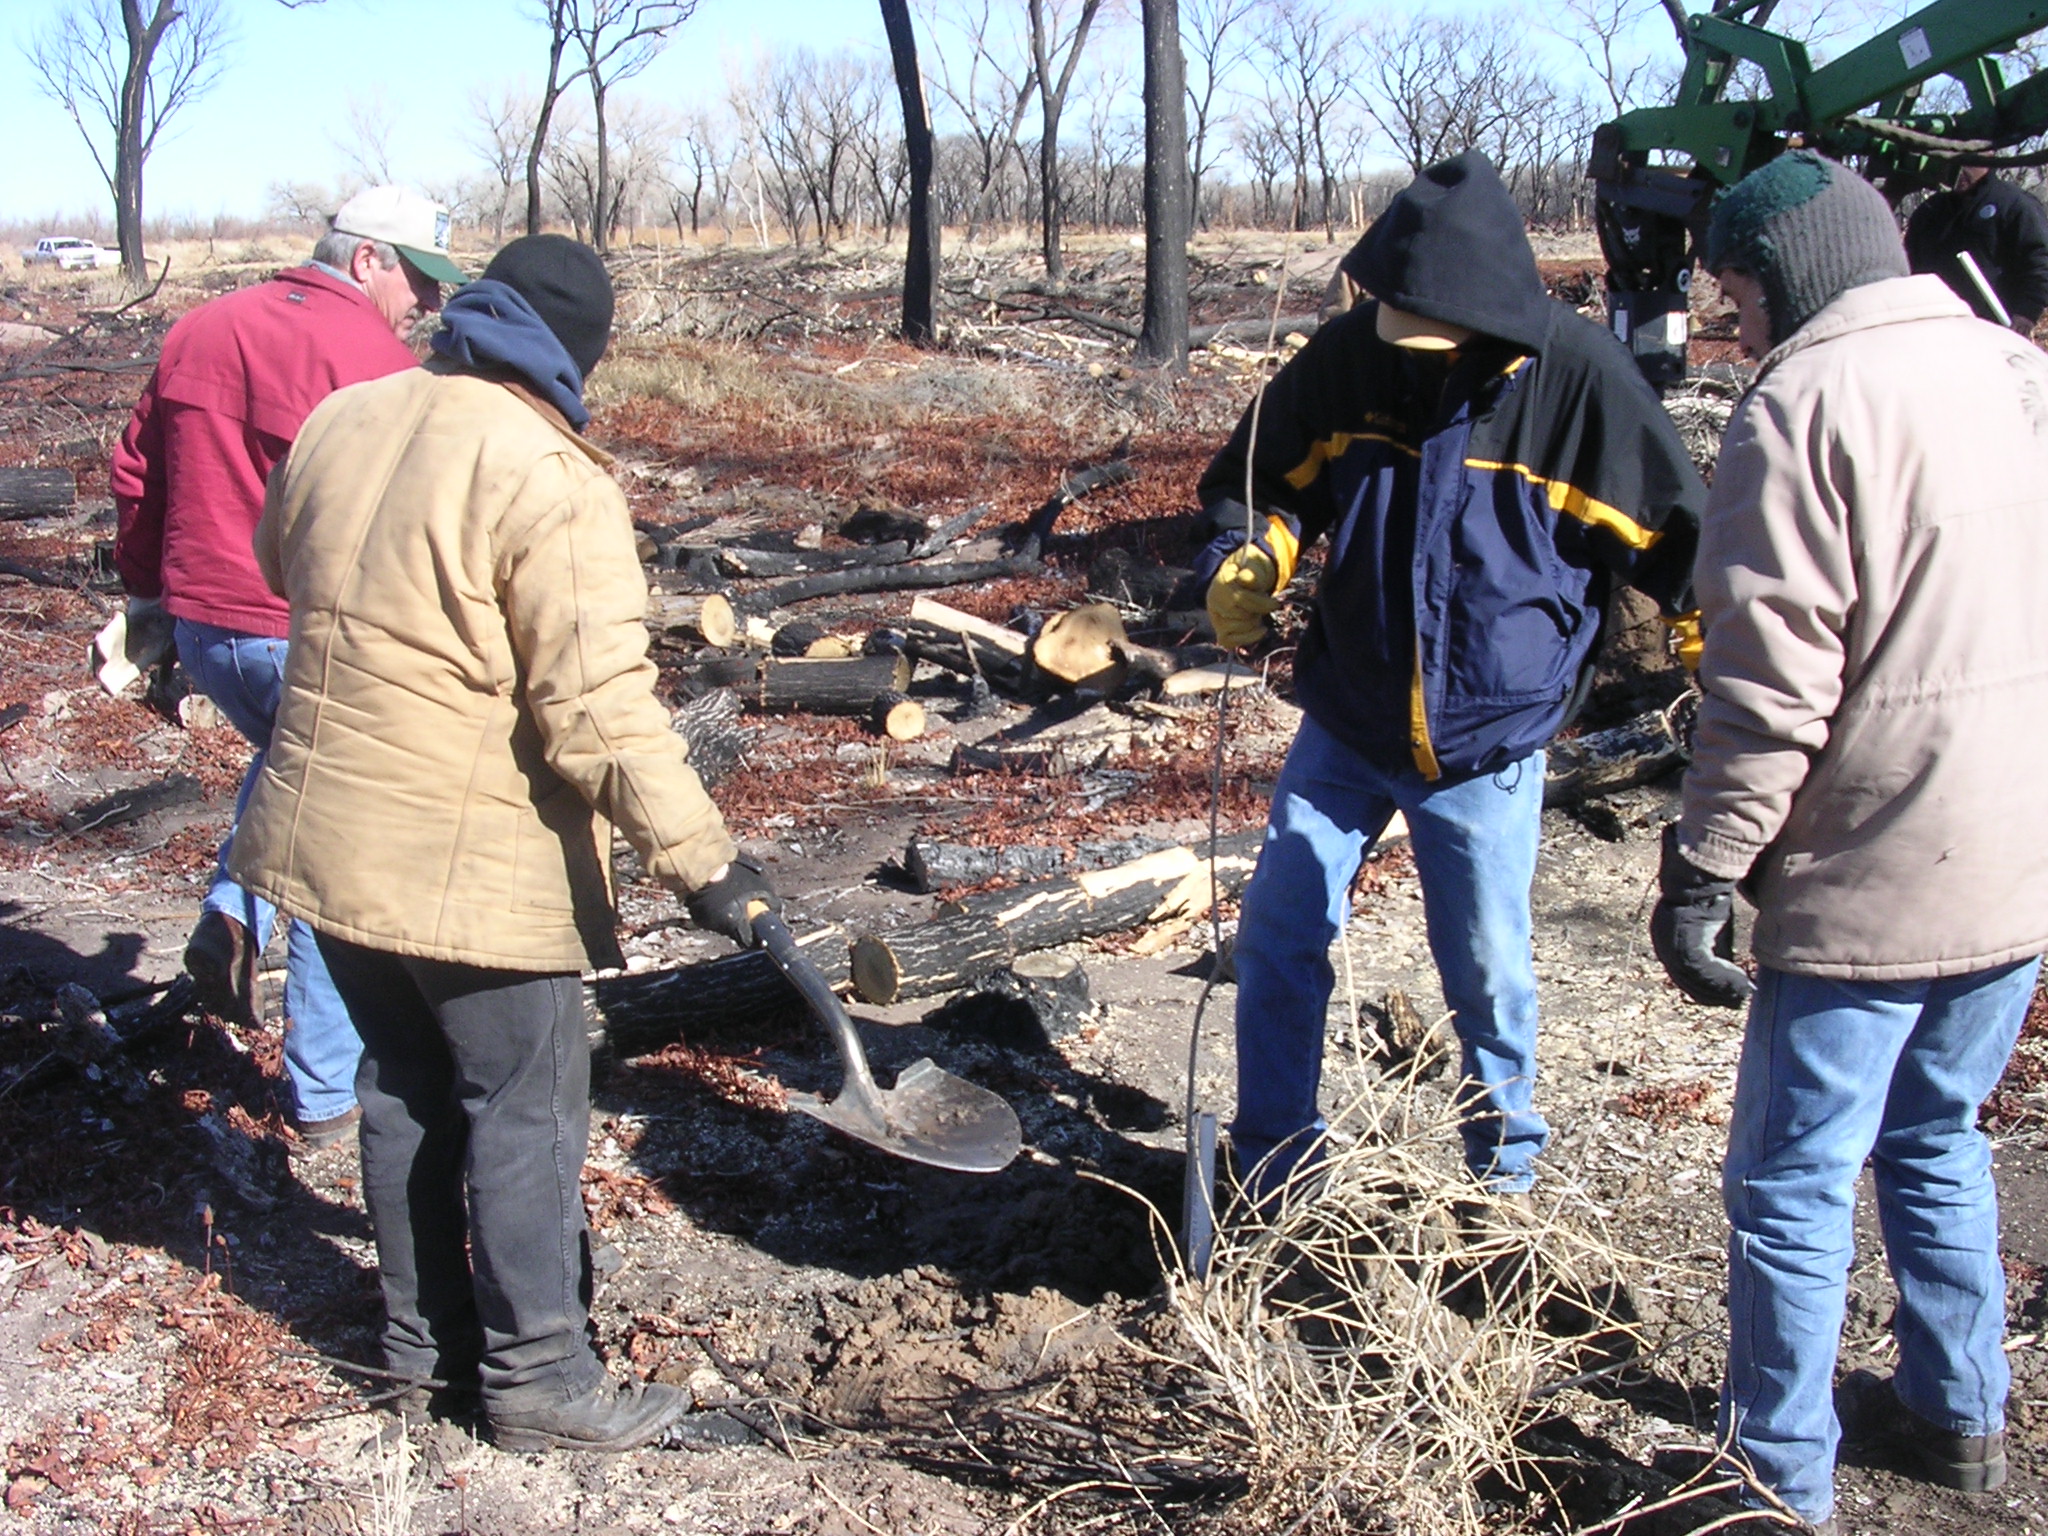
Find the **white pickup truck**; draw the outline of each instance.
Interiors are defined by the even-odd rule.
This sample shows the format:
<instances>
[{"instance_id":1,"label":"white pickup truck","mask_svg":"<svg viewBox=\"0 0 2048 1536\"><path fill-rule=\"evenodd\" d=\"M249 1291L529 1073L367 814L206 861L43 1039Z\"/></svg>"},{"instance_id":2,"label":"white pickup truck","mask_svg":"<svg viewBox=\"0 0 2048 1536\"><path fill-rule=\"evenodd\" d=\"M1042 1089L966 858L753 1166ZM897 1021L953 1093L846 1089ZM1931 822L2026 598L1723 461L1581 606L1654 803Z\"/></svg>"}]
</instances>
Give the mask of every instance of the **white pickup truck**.
<instances>
[{"instance_id":1,"label":"white pickup truck","mask_svg":"<svg viewBox=\"0 0 2048 1536\"><path fill-rule=\"evenodd\" d=\"M45 237L39 238L34 246L23 248L22 255L25 262L31 265L54 265L64 271L85 271L114 268L120 265L119 251L101 247L92 241L79 237Z\"/></svg>"}]
</instances>

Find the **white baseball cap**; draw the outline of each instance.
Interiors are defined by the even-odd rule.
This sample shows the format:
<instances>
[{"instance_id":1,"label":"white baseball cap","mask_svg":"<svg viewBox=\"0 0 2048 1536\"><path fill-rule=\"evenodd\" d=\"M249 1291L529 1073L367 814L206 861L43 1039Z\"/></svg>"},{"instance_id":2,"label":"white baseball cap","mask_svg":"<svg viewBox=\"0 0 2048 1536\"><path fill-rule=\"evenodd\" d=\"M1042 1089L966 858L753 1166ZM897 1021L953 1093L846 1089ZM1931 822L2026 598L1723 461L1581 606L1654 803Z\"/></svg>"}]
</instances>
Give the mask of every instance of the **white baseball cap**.
<instances>
[{"instance_id":1,"label":"white baseball cap","mask_svg":"<svg viewBox=\"0 0 2048 1536\"><path fill-rule=\"evenodd\" d=\"M461 285L468 278L449 258L451 218L448 208L416 192L396 186L380 186L364 190L348 200L332 218L333 231L393 245L407 262L435 282Z\"/></svg>"}]
</instances>

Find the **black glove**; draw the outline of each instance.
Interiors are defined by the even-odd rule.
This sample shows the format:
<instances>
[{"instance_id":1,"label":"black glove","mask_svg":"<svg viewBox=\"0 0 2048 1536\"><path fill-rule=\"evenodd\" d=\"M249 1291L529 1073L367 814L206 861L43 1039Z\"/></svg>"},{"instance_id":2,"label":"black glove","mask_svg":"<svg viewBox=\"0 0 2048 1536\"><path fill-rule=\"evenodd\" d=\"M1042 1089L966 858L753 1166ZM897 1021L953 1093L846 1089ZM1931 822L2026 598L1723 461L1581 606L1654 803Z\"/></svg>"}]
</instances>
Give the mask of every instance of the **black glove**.
<instances>
[{"instance_id":1,"label":"black glove","mask_svg":"<svg viewBox=\"0 0 2048 1536\"><path fill-rule=\"evenodd\" d=\"M759 864L742 856L733 858L722 877L685 896L685 905L693 921L700 927L726 935L744 948L757 947L749 908L764 905L769 911L779 913L783 903L768 883Z\"/></svg>"},{"instance_id":2,"label":"black glove","mask_svg":"<svg viewBox=\"0 0 2048 1536\"><path fill-rule=\"evenodd\" d=\"M1740 1008L1752 992L1754 984L1733 960L1733 899L1737 881L1715 877L1692 863L1678 849L1676 824L1669 824L1664 831L1659 875L1661 895L1649 923L1654 950L1671 980L1692 1000L1713 1006Z\"/></svg>"}]
</instances>

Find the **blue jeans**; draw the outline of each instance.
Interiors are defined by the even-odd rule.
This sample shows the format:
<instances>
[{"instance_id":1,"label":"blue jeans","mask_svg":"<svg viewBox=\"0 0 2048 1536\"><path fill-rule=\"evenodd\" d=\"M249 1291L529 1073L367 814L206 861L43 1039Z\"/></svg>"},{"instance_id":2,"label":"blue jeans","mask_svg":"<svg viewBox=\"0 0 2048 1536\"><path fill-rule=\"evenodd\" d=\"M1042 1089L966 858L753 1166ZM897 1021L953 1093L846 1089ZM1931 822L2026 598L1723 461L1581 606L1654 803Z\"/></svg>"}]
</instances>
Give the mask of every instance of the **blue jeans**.
<instances>
[{"instance_id":1,"label":"blue jeans","mask_svg":"<svg viewBox=\"0 0 2048 1536\"><path fill-rule=\"evenodd\" d=\"M1905 982L1853 982L1762 970L1752 1001L1738 1075L1722 1189L1730 1225L1730 1347L1721 1426L1764 1483L1802 1517L1817 1523L1831 1514L1838 1427L1831 1392L1853 1244L1854 1185L1867 1158L1871 1162L1887 1259L1897 1287L1895 1386L1901 1402L1924 1419L1964 1435L2001 1430L2010 1374L2001 1345L2005 1294L1989 1143L1976 1127L1977 1111L2003 1073L2034 989L2038 960L1956 977Z\"/></svg>"},{"instance_id":2,"label":"blue jeans","mask_svg":"<svg viewBox=\"0 0 2048 1536\"><path fill-rule=\"evenodd\" d=\"M288 929L285 1060L301 1123L321 1121L346 1113L356 1104L354 1081L363 1045L329 974L309 926L293 920ZM281 639L251 635L181 618L174 627L178 656L188 675L256 749L237 797L237 825L262 768L283 689L287 643ZM242 925L259 951L268 944L278 915L273 905L238 886L227 874L233 828L219 850L214 878L203 903L204 910L218 911Z\"/></svg>"},{"instance_id":3,"label":"blue jeans","mask_svg":"<svg viewBox=\"0 0 2048 1536\"><path fill-rule=\"evenodd\" d=\"M1459 1041L1471 1112L1462 1127L1466 1162L1476 1177L1499 1191L1527 1190L1549 1129L1533 1107L1538 1013L1530 934L1529 898L1540 833L1545 758L1538 752L1492 775L1435 785L1412 769L1380 769L1305 717L1277 783L1260 861L1244 897L1236 950L1238 1110L1230 1131L1239 1166L1248 1173L1263 1160L1256 1192L1267 1193L1316 1145L1325 1124L1317 1108L1326 1016L1335 978L1328 951L1347 921L1349 888L1364 856L1398 809L1406 817L1423 896L1429 940Z\"/></svg>"}]
</instances>

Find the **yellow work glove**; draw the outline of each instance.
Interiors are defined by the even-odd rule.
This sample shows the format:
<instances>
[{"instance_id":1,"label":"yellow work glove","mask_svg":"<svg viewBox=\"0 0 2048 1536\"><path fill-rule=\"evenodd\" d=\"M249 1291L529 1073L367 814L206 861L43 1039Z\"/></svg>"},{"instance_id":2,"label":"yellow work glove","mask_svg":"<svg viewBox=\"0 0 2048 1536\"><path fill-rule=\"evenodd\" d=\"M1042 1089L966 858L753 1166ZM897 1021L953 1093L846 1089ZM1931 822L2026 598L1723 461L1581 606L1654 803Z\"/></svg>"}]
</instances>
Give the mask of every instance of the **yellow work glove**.
<instances>
[{"instance_id":1,"label":"yellow work glove","mask_svg":"<svg viewBox=\"0 0 2048 1536\"><path fill-rule=\"evenodd\" d=\"M1679 617L1660 619L1671 632L1671 651L1677 656L1688 675L1696 675L1700 666L1704 642L1699 612L1695 610Z\"/></svg>"},{"instance_id":2,"label":"yellow work glove","mask_svg":"<svg viewBox=\"0 0 2048 1536\"><path fill-rule=\"evenodd\" d=\"M1247 543L1226 556L1207 589L1206 604L1219 644L1232 649L1253 645L1266 634L1266 618L1281 606L1277 594L1292 579L1299 543L1291 528L1280 518L1269 519L1265 544Z\"/></svg>"}]
</instances>

